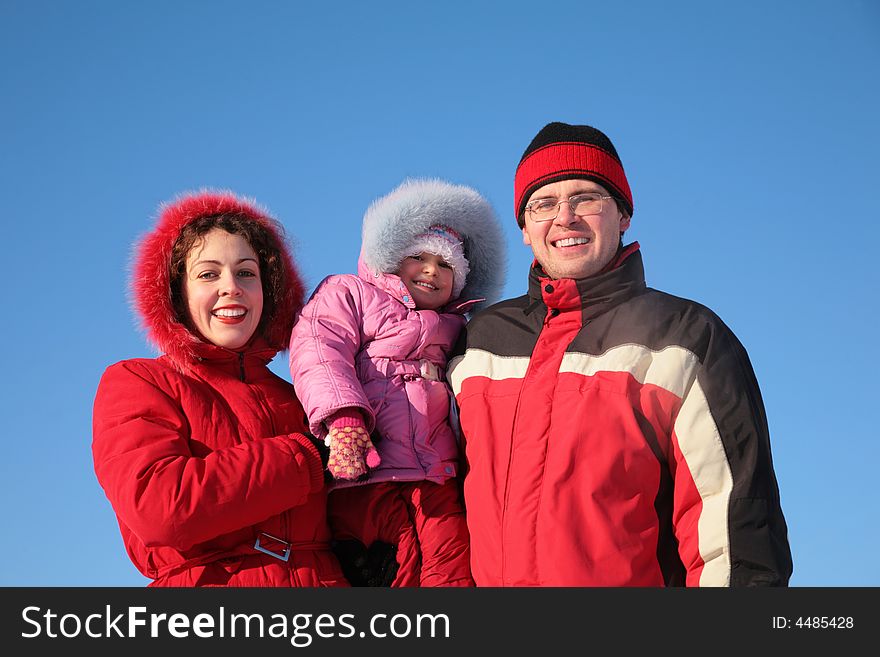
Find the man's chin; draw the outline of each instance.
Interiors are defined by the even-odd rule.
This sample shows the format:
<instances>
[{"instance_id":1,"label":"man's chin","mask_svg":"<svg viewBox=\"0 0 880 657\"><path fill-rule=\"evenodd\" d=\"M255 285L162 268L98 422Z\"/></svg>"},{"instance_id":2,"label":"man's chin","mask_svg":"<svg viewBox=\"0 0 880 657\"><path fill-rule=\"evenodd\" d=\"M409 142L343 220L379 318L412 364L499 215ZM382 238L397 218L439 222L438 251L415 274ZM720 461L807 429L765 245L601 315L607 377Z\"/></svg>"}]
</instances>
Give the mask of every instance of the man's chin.
<instances>
[{"instance_id":1,"label":"man's chin","mask_svg":"<svg viewBox=\"0 0 880 657\"><path fill-rule=\"evenodd\" d=\"M597 267L595 263L556 263L550 267L542 265L545 272L549 274L551 278L558 279L581 279L588 278L601 271L601 267Z\"/></svg>"}]
</instances>

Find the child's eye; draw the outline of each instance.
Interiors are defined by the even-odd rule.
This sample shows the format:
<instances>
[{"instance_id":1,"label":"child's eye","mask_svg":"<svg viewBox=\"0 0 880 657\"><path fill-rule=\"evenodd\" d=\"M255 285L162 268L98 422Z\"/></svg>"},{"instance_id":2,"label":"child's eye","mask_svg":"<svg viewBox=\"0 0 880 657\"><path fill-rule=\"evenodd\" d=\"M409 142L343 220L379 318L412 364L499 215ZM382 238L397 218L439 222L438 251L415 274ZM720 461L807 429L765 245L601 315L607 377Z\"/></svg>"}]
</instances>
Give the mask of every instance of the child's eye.
<instances>
[{"instance_id":1,"label":"child's eye","mask_svg":"<svg viewBox=\"0 0 880 657\"><path fill-rule=\"evenodd\" d=\"M451 265L444 261L439 262L439 266L443 268L450 269L452 268Z\"/></svg>"},{"instance_id":2,"label":"child's eye","mask_svg":"<svg viewBox=\"0 0 880 657\"><path fill-rule=\"evenodd\" d=\"M419 255L410 255L412 256L407 256L411 259L418 261L422 261L422 257Z\"/></svg>"}]
</instances>

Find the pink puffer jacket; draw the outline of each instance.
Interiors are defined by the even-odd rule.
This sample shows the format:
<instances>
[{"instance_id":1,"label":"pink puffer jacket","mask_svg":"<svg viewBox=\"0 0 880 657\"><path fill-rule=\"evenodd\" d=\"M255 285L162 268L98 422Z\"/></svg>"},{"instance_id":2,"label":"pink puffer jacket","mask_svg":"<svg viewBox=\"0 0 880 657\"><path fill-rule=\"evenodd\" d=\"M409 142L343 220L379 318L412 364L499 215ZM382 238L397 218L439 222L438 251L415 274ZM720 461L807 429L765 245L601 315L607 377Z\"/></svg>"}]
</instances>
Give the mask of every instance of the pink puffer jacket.
<instances>
[{"instance_id":1,"label":"pink puffer jacket","mask_svg":"<svg viewBox=\"0 0 880 657\"><path fill-rule=\"evenodd\" d=\"M293 384L309 419L310 432L321 439L328 433L322 421L342 408L360 408L381 458L381 465L370 471L368 482L428 480L441 483L457 474L458 440L449 422L450 392L445 380L446 358L466 321L463 314L474 302L458 304L443 311L416 310L402 279L392 274L371 274L361 259L358 276L347 274L329 276L320 284L298 319L290 341L290 364ZM344 487L352 483L339 481L334 486Z\"/></svg>"}]
</instances>

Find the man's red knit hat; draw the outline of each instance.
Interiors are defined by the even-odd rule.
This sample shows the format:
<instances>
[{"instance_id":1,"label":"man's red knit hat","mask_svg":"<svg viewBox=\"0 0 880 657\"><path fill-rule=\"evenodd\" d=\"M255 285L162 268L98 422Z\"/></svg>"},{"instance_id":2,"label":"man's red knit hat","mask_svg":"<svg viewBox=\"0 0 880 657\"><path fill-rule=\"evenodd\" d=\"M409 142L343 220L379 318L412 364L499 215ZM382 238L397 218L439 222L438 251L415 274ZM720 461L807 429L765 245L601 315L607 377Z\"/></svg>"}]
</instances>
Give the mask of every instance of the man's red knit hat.
<instances>
[{"instance_id":1,"label":"man's red knit hat","mask_svg":"<svg viewBox=\"0 0 880 657\"><path fill-rule=\"evenodd\" d=\"M602 185L617 200L630 216L634 213L632 196L621 161L610 139L601 131L590 126L552 122L541 129L526 149L518 165L515 176L515 208L518 224L522 227L525 207L531 194L540 187L555 182L568 179L587 179Z\"/></svg>"}]
</instances>

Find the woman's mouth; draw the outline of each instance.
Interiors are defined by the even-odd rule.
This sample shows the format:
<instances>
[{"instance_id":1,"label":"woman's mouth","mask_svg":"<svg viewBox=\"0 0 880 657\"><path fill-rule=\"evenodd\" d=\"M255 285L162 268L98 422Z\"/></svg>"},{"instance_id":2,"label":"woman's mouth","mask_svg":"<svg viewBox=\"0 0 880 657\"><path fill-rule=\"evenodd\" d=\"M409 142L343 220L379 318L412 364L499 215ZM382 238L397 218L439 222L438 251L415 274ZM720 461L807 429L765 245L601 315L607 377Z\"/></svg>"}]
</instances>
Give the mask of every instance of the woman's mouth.
<instances>
[{"instance_id":1,"label":"woman's mouth","mask_svg":"<svg viewBox=\"0 0 880 657\"><path fill-rule=\"evenodd\" d=\"M225 307L212 311L212 316L224 324L236 324L242 322L248 313L248 309L238 306L236 307Z\"/></svg>"}]
</instances>

